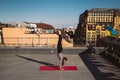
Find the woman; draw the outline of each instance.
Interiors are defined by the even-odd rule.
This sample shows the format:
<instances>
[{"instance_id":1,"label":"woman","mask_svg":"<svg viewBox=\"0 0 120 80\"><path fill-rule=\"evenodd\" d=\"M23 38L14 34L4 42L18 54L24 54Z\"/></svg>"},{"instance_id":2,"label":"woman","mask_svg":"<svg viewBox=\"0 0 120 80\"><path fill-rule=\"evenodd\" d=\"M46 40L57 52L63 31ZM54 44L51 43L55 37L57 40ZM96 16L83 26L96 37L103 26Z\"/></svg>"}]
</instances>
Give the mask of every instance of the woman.
<instances>
[{"instance_id":1,"label":"woman","mask_svg":"<svg viewBox=\"0 0 120 80\"><path fill-rule=\"evenodd\" d=\"M63 67L66 60L67 62L67 58L65 57L63 57L62 51L63 49L62 44L62 40L61 31L59 29L58 33L59 37L57 47L57 55L59 59L59 62L60 70L63 70Z\"/></svg>"}]
</instances>

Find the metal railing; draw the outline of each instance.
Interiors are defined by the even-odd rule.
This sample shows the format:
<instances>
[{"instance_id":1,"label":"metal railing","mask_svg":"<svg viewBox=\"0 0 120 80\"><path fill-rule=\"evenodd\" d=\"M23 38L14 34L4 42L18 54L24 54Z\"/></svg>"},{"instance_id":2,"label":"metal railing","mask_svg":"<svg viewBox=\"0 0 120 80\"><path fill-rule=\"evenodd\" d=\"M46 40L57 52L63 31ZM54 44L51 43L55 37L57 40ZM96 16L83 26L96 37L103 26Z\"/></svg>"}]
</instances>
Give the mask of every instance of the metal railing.
<instances>
[{"instance_id":1,"label":"metal railing","mask_svg":"<svg viewBox=\"0 0 120 80\"><path fill-rule=\"evenodd\" d=\"M120 63L120 38L110 37L104 37L106 38L101 38L99 41L100 44L104 46L104 54L107 54L105 55L111 57L111 58L119 63Z\"/></svg>"}]
</instances>

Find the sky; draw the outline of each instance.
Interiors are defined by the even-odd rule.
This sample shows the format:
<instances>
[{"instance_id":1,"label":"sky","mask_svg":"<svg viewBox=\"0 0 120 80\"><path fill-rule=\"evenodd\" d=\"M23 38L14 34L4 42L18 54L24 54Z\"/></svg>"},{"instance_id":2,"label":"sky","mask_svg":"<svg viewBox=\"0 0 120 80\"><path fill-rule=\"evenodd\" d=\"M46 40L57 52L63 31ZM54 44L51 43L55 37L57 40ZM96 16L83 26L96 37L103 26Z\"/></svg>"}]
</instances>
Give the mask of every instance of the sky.
<instances>
[{"instance_id":1,"label":"sky","mask_svg":"<svg viewBox=\"0 0 120 80\"><path fill-rule=\"evenodd\" d=\"M13 22L21 22L26 21L24 22L38 23L40 22L49 24L54 26L55 27L62 27L71 26L76 27L79 21L79 17L85 10L89 10L93 8L120 8L120 0L0 0L0 22L6 23Z\"/></svg>"}]
</instances>

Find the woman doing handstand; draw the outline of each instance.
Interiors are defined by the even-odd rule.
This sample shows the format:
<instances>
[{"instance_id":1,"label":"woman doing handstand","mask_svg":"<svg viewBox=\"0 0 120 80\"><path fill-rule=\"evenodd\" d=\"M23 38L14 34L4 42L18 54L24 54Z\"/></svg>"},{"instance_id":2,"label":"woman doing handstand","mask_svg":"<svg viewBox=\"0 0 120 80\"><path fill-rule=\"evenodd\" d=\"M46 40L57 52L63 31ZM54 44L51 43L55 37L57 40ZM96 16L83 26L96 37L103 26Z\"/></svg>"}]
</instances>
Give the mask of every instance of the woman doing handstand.
<instances>
[{"instance_id":1,"label":"woman doing handstand","mask_svg":"<svg viewBox=\"0 0 120 80\"><path fill-rule=\"evenodd\" d=\"M65 62L66 60L67 62L67 58L65 57L63 57L62 51L63 49L62 44L62 40L61 31L59 29L58 33L59 37L57 47L57 55L59 59L59 62L60 70L64 70L63 69Z\"/></svg>"}]
</instances>

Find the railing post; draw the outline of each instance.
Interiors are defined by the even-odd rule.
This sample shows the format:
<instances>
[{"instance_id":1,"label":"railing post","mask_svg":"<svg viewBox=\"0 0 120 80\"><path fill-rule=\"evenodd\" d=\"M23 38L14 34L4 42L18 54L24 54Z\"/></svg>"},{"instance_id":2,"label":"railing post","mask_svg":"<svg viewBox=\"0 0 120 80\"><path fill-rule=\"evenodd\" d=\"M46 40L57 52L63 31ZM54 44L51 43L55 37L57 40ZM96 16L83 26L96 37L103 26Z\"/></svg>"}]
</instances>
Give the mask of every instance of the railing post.
<instances>
[{"instance_id":1,"label":"railing post","mask_svg":"<svg viewBox=\"0 0 120 80\"><path fill-rule=\"evenodd\" d=\"M34 47L33 38L32 36L32 47Z\"/></svg>"},{"instance_id":2,"label":"railing post","mask_svg":"<svg viewBox=\"0 0 120 80\"><path fill-rule=\"evenodd\" d=\"M38 33L38 45L40 45L40 35Z\"/></svg>"},{"instance_id":3,"label":"railing post","mask_svg":"<svg viewBox=\"0 0 120 80\"><path fill-rule=\"evenodd\" d=\"M48 38L46 38L47 40L47 47L48 45Z\"/></svg>"},{"instance_id":4,"label":"railing post","mask_svg":"<svg viewBox=\"0 0 120 80\"><path fill-rule=\"evenodd\" d=\"M17 42L19 48L19 37L17 37Z\"/></svg>"}]
</instances>

